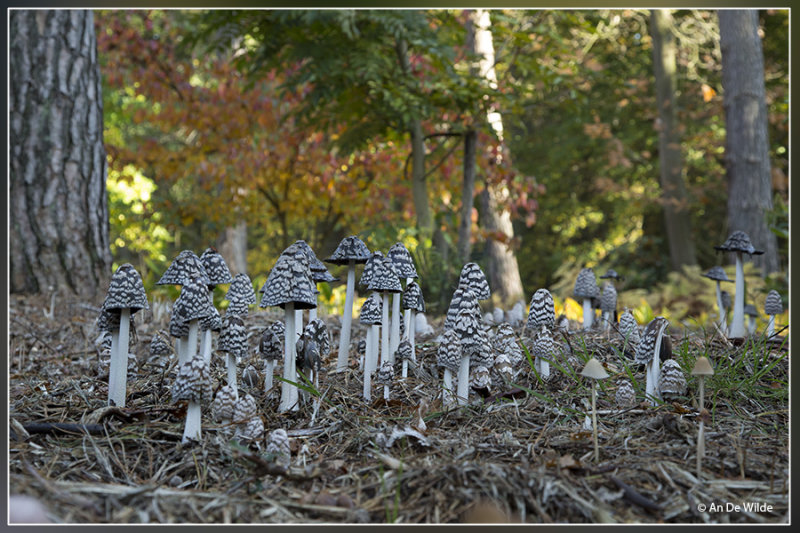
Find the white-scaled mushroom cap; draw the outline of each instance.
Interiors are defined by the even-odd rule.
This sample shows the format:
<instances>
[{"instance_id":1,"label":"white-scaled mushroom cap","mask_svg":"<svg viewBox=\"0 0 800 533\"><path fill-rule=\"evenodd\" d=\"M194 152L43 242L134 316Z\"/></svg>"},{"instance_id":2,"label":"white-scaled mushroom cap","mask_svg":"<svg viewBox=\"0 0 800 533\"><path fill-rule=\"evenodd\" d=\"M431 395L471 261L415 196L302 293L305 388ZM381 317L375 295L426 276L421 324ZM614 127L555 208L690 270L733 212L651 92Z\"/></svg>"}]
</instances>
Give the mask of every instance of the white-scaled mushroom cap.
<instances>
[{"instance_id":1,"label":"white-scaled mushroom cap","mask_svg":"<svg viewBox=\"0 0 800 533\"><path fill-rule=\"evenodd\" d=\"M412 348L410 343L408 339L402 339L398 345L398 347L395 353L395 360L412 359Z\"/></svg>"},{"instance_id":2,"label":"white-scaled mushroom cap","mask_svg":"<svg viewBox=\"0 0 800 533\"><path fill-rule=\"evenodd\" d=\"M471 388L476 389L488 389L491 385L491 380L490 373L487 367L482 365L478 366L471 372L470 383Z\"/></svg>"},{"instance_id":3,"label":"white-scaled mushroom cap","mask_svg":"<svg viewBox=\"0 0 800 533\"><path fill-rule=\"evenodd\" d=\"M236 393L231 385L224 385L217 393L212 403L211 410L212 416L216 421L231 420L233 417L234 406L236 401Z\"/></svg>"},{"instance_id":4,"label":"white-scaled mushroom cap","mask_svg":"<svg viewBox=\"0 0 800 533\"><path fill-rule=\"evenodd\" d=\"M323 320L317 317L309 321L303 330L301 337L305 340L312 340L317 343L320 357L325 358L330 352L330 338L327 327Z\"/></svg>"},{"instance_id":5,"label":"white-scaled mushroom cap","mask_svg":"<svg viewBox=\"0 0 800 533\"><path fill-rule=\"evenodd\" d=\"M179 370L172 388L172 398L173 402L184 400L195 403L202 403L210 400L213 392L212 390L211 377L209 366L205 361L203 355L198 353L191 358L182 365Z\"/></svg>"},{"instance_id":6,"label":"white-scaled mushroom cap","mask_svg":"<svg viewBox=\"0 0 800 533\"><path fill-rule=\"evenodd\" d=\"M379 292L402 293L402 286L399 278L393 269L391 261L386 257L380 257L374 263L367 285L367 290Z\"/></svg>"},{"instance_id":7,"label":"white-scaled mushroom cap","mask_svg":"<svg viewBox=\"0 0 800 533\"><path fill-rule=\"evenodd\" d=\"M443 368L449 369L452 373L457 373L459 369L462 352L459 335L453 329L444 331L440 344L437 349L437 365Z\"/></svg>"},{"instance_id":8,"label":"white-scaled mushroom cap","mask_svg":"<svg viewBox=\"0 0 800 533\"><path fill-rule=\"evenodd\" d=\"M686 395L687 385L684 373L678 362L673 359L667 359L662 365L658 383L658 388L662 398L666 399L670 399Z\"/></svg>"},{"instance_id":9,"label":"white-scaled mushroom cap","mask_svg":"<svg viewBox=\"0 0 800 533\"><path fill-rule=\"evenodd\" d=\"M206 286L210 284L210 280L200 259L192 250L183 250L173 261L156 284L161 285L165 284L170 285L185 285L191 278L200 277Z\"/></svg>"},{"instance_id":10,"label":"white-scaled mushroom cap","mask_svg":"<svg viewBox=\"0 0 800 533\"><path fill-rule=\"evenodd\" d=\"M201 319L199 325L201 331L209 331L219 332L222 327L222 320L220 315L216 308L212 306L211 309L211 314Z\"/></svg>"},{"instance_id":11,"label":"white-scaled mushroom cap","mask_svg":"<svg viewBox=\"0 0 800 533\"><path fill-rule=\"evenodd\" d=\"M226 314L243 316L248 314L248 306L256 303L256 295L253 289L252 282L247 274L241 273L234 277L226 294L225 299L230 302L226 310Z\"/></svg>"},{"instance_id":12,"label":"white-scaled mushroom cap","mask_svg":"<svg viewBox=\"0 0 800 533\"><path fill-rule=\"evenodd\" d=\"M391 262L396 273L401 278L417 278L418 275L414 265L412 257L406 248L400 241L391 246L387 253L387 257Z\"/></svg>"},{"instance_id":13,"label":"white-scaled mushroom cap","mask_svg":"<svg viewBox=\"0 0 800 533\"><path fill-rule=\"evenodd\" d=\"M714 248L720 251L746 253L750 255L759 255L764 253L764 251L755 249L748 235L742 231L733 231L722 245L716 246Z\"/></svg>"},{"instance_id":14,"label":"white-scaled mushroom cap","mask_svg":"<svg viewBox=\"0 0 800 533\"><path fill-rule=\"evenodd\" d=\"M175 313L174 308L170 316L170 320L168 328L170 336L178 338L183 338L188 336L189 328L188 322L183 320Z\"/></svg>"},{"instance_id":15,"label":"white-scaled mushroom cap","mask_svg":"<svg viewBox=\"0 0 800 533\"><path fill-rule=\"evenodd\" d=\"M543 327L539 334L535 340L532 347L532 355L536 358L543 358L549 361L555 360L556 354L560 351L560 347L553 339L548 329Z\"/></svg>"},{"instance_id":16,"label":"white-scaled mushroom cap","mask_svg":"<svg viewBox=\"0 0 800 533\"><path fill-rule=\"evenodd\" d=\"M777 315L783 313L783 306L781 296L777 290L772 290L767 294L765 302L764 309L765 314L770 315Z\"/></svg>"},{"instance_id":17,"label":"white-scaled mushroom cap","mask_svg":"<svg viewBox=\"0 0 800 533\"><path fill-rule=\"evenodd\" d=\"M637 364L646 364L650 362L654 356L661 356L655 353L655 347L658 336L664 332L668 322L666 318L658 316L654 318L646 327L636 348L634 360Z\"/></svg>"},{"instance_id":18,"label":"white-scaled mushroom cap","mask_svg":"<svg viewBox=\"0 0 800 533\"><path fill-rule=\"evenodd\" d=\"M503 379L510 380L513 375L513 368L512 363L508 354L504 352L501 352L496 355L494 362L494 369Z\"/></svg>"},{"instance_id":19,"label":"white-scaled mushroom cap","mask_svg":"<svg viewBox=\"0 0 800 533\"><path fill-rule=\"evenodd\" d=\"M576 279L573 293L576 298L581 299L586 299L597 298L600 294L599 288L598 288L594 271L590 268L583 268L579 273Z\"/></svg>"},{"instance_id":20,"label":"white-scaled mushroom cap","mask_svg":"<svg viewBox=\"0 0 800 533\"><path fill-rule=\"evenodd\" d=\"M600 310L608 312L612 312L616 309L617 299L617 292L612 283L608 282L605 282L602 294L600 298Z\"/></svg>"},{"instance_id":21,"label":"white-scaled mushroom cap","mask_svg":"<svg viewBox=\"0 0 800 533\"><path fill-rule=\"evenodd\" d=\"M297 240L294 244L298 246L299 249L303 251L307 258L309 265L309 269L313 272L327 272L327 268L317 257L315 253L309 245L303 240Z\"/></svg>"},{"instance_id":22,"label":"white-scaled mushroom cap","mask_svg":"<svg viewBox=\"0 0 800 533\"><path fill-rule=\"evenodd\" d=\"M285 429L279 428L271 432L267 438L266 453L273 456L276 463L282 466L288 466L291 461L291 450L289 438Z\"/></svg>"},{"instance_id":23,"label":"white-scaled mushroom cap","mask_svg":"<svg viewBox=\"0 0 800 533\"><path fill-rule=\"evenodd\" d=\"M418 283L411 281L406 287L402 295L401 304L402 309L410 309L417 312L425 312L425 304L421 289Z\"/></svg>"},{"instance_id":24,"label":"white-scaled mushroom cap","mask_svg":"<svg viewBox=\"0 0 800 533\"><path fill-rule=\"evenodd\" d=\"M615 402L618 407L630 407L634 405L636 400L634 388L630 380L622 378L617 383L617 388L615 396Z\"/></svg>"},{"instance_id":25,"label":"white-scaled mushroom cap","mask_svg":"<svg viewBox=\"0 0 800 533\"><path fill-rule=\"evenodd\" d=\"M600 362L596 358L592 357L587 362L581 372L581 375L594 379L604 379L608 377L608 373Z\"/></svg>"},{"instance_id":26,"label":"white-scaled mushroom cap","mask_svg":"<svg viewBox=\"0 0 800 533\"><path fill-rule=\"evenodd\" d=\"M380 325L382 320L382 311L380 299L375 297L373 294L365 299L365 301L360 310L359 319L359 323L366 325Z\"/></svg>"},{"instance_id":27,"label":"white-scaled mushroom cap","mask_svg":"<svg viewBox=\"0 0 800 533\"><path fill-rule=\"evenodd\" d=\"M330 257L324 260L326 262L339 265L347 265L351 260L360 264L366 263L370 258L372 254L362 240L355 235L351 235L342 239L336 249Z\"/></svg>"},{"instance_id":28,"label":"white-scaled mushroom cap","mask_svg":"<svg viewBox=\"0 0 800 533\"><path fill-rule=\"evenodd\" d=\"M122 309L129 308L132 314L141 309L149 309L146 295L141 276L135 268L128 262L119 266L112 276L104 303L102 309L106 311L119 313Z\"/></svg>"},{"instance_id":29,"label":"white-scaled mushroom cap","mask_svg":"<svg viewBox=\"0 0 800 533\"><path fill-rule=\"evenodd\" d=\"M160 332L156 332L152 337L149 349L151 356L159 356L171 354L173 350L168 338L167 334Z\"/></svg>"},{"instance_id":30,"label":"white-scaled mushroom cap","mask_svg":"<svg viewBox=\"0 0 800 533\"><path fill-rule=\"evenodd\" d=\"M359 284L364 287L367 287L372 279L373 273L377 266L382 261L384 257L382 252L378 250L374 251L366 262L361 276L359 280Z\"/></svg>"},{"instance_id":31,"label":"white-scaled mushroom cap","mask_svg":"<svg viewBox=\"0 0 800 533\"><path fill-rule=\"evenodd\" d=\"M222 255L212 247L208 247L199 258L209 278L209 286L232 283L233 279L232 275Z\"/></svg>"},{"instance_id":32,"label":"white-scaled mushroom cap","mask_svg":"<svg viewBox=\"0 0 800 533\"><path fill-rule=\"evenodd\" d=\"M480 266L475 263L471 262L465 264L462 268L459 279L459 286L463 286L473 292L478 300L484 300L491 297L491 293L489 285L485 275Z\"/></svg>"},{"instance_id":33,"label":"white-scaled mushroom cap","mask_svg":"<svg viewBox=\"0 0 800 533\"><path fill-rule=\"evenodd\" d=\"M193 277L185 282L181 290L180 294L173 307L173 313L178 321L183 322L189 322L193 320L198 320L213 314L213 304L210 293L207 287L207 283L200 277Z\"/></svg>"},{"instance_id":34,"label":"white-scaled mushroom cap","mask_svg":"<svg viewBox=\"0 0 800 533\"><path fill-rule=\"evenodd\" d=\"M245 423L239 424L236 427L234 438L243 441L256 441L260 439L264 432L264 426L263 421L259 416L254 416Z\"/></svg>"},{"instance_id":35,"label":"white-scaled mushroom cap","mask_svg":"<svg viewBox=\"0 0 800 533\"><path fill-rule=\"evenodd\" d=\"M235 315L225 316L222 322L222 327L218 337L217 348L218 351L228 353L235 357L242 357L246 356L248 351L247 340L247 330L241 317Z\"/></svg>"},{"instance_id":36,"label":"white-scaled mushroom cap","mask_svg":"<svg viewBox=\"0 0 800 533\"><path fill-rule=\"evenodd\" d=\"M390 385L394 379L394 370L393 366L390 361L384 361L381 365L376 374L375 380L376 384L383 385Z\"/></svg>"},{"instance_id":37,"label":"white-scaled mushroom cap","mask_svg":"<svg viewBox=\"0 0 800 533\"><path fill-rule=\"evenodd\" d=\"M263 288L263 295L259 306L263 308L270 306L277 306L285 308L286 304L293 303L296 310L308 309L317 307L314 284L310 276L310 271L306 254L294 243L285 249L270 272Z\"/></svg>"},{"instance_id":38,"label":"white-scaled mushroom cap","mask_svg":"<svg viewBox=\"0 0 800 533\"><path fill-rule=\"evenodd\" d=\"M535 331L542 327L546 327L554 330L555 322L554 300L550 291L544 288L540 288L532 295L529 313L527 319L527 328Z\"/></svg>"},{"instance_id":39,"label":"white-scaled mushroom cap","mask_svg":"<svg viewBox=\"0 0 800 533\"><path fill-rule=\"evenodd\" d=\"M244 423L257 415L257 405L253 396L249 394L245 394L236 401L233 408L233 415L232 420L236 423Z\"/></svg>"}]
</instances>

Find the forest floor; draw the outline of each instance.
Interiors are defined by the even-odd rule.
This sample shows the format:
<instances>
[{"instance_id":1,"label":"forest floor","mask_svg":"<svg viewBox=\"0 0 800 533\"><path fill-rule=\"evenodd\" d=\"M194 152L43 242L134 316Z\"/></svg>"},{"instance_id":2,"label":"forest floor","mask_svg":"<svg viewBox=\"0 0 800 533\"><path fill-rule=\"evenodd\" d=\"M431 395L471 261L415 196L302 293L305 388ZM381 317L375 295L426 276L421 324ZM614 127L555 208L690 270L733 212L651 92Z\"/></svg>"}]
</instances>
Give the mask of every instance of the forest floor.
<instances>
[{"instance_id":1,"label":"forest floor","mask_svg":"<svg viewBox=\"0 0 800 533\"><path fill-rule=\"evenodd\" d=\"M138 371L129 373L126 408L107 407L107 371L100 368L95 325L97 306L59 301L51 318L46 316L50 301L11 296L9 312L9 493L33 496L47 505L49 520L60 523L508 523L789 523L789 466L788 343L768 343L755 338L737 344L705 332L688 333L672 328L673 356L687 372L688 396L656 406L643 403L624 410L614 406L615 377L632 371L639 394L644 383L642 370L627 364L603 333L573 333L569 340L579 361L595 355L611 373L598 394L600 459L594 462L592 433L583 427L591 386L571 370L543 384L532 371L521 371L515 387L496 387L488 398L471 397L469 406L442 409L433 336L417 339L417 357L422 369L394 383L388 403L377 386L371 403L364 402L355 348L349 372L323 372L318 390L323 401L304 403L297 412L277 414L278 396L239 384L257 400L266 432L283 427L291 438L291 466L281 468L265 450L264 439L246 446L230 440L225 428L214 423L204 406L202 442L181 445L185 405L170 401L176 359L162 372L148 367L149 341L156 331L167 328L168 317L154 318L152 311L141 311L136 322L138 341L130 349L138 358ZM699 355L709 355L717 373L705 383L710 418L706 426L706 451L699 480L696 476L697 405L695 380L688 373ZM257 310L246 316L252 354L263 327L283 317L279 310ZM335 365L339 328L337 317L326 317L333 346L325 364L330 371ZM224 366L214 362L215 391L226 379ZM365 332L356 323L352 338L357 341ZM431 323L440 332L441 320Z\"/></svg>"}]
</instances>

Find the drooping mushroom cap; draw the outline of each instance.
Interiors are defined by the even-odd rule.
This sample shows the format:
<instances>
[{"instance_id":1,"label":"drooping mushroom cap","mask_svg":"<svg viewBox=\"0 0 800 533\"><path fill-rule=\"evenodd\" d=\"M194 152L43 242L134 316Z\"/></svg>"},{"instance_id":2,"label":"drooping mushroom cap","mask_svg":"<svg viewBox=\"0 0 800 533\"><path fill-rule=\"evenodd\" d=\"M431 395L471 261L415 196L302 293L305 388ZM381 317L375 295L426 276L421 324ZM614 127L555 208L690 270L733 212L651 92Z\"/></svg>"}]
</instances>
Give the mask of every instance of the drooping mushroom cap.
<instances>
[{"instance_id":1,"label":"drooping mushroom cap","mask_svg":"<svg viewBox=\"0 0 800 533\"><path fill-rule=\"evenodd\" d=\"M168 355L172 353L172 348L170 344L166 333L156 332L152 337L149 350L151 356Z\"/></svg>"},{"instance_id":2,"label":"drooping mushroom cap","mask_svg":"<svg viewBox=\"0 0 800 533\"><path fill-rule=\"evenodd\" d=\"M185 281L178 298L173 307L173 313L178 321L187 323L193 320L198 319L198 320L213 314L213 305L210 293L207 287L208 283L201 277L193 277Z\"/></svg>"},{"instance_id":3,"label":"drooping mushroom cap","mask_svg":"<svg viewBox=\"0 0 800 533\"><path fill-rule=\"evenodd\" d=\"M600 292L596 282L594 271L590 268L583 268L579 273L576 279L573 293L576 298L581 299L590 299L599 297Z\"/></svg>"},{"instance_id":4,"label":"drooping mushroom cap","mask_svg":"<svg viewBox=\"0 0 800 533\"><path fill-rule=\"evenodd\" d=\"M532 355L536 358L544 358L551 361L554 359L554 354L559 351L559 347L550 334L549 330L545 327L543 327L533 344L532 349Z\"/></svg>"},{"instance_id":5,"label":"drooping mushroom cap","mask_svg":"<svg viewBox=\"0 0 800 533\"><path fill-rule=\"evenodd\" d=\"M284 354L283 352L284 334L276 329L276 328L272 326L265 328L262 332L259 344L259 352L265 360L269 360L278 361L282 359ZM284 325L281 321L280 325Z\"/></svg>"},{"instance_id":6,"label":"drooping mushroom cap","mask_svg":"<svg viewBox=\"0 0 800 533\"><path fill-rule=\"evenodd\" d=\"M764 309L765 314L770 315L777 315L783 313L783 306L781 296L777 290L771 290L767 295L765 302Z\"/></svg>"},{"instance_id":7,"label":"drooping mushroom cap","mask_svg":"<svg viewBox=\"0 0 800 533\"><path fill-rule=\"evenodd\" d=\"M663 363L659 377L658 384L658 389L662 398L667 399L685 395L687 389L687 385L685 377L679 363L673 359L668 359Z\"/></svg>"},{"instance_id":8,"label":"drooping mushroom cap","mask_svg":"<svg viewBox=\"0 0 800 533\"><path fill-rule=\"evenodd\" d=\"M600 279L613 279L617 281L624 281L625 278L614 270L612 269L608 269L606 273L603 275L599 276Z\"/></svg>"},{"instance_id":9,"label":"drooping mushroom cap","mask_svg":"<svg viewBox=\"0 0 800 533\"><path fill-rule=\"evenodd\" d=\"M623 339L627 338L629 344L635 346L640 342L639 325L632 313L627 309L620 315L619 326L619 332Z\"/></svg>"},{"instance_id":10,"label":"drooping mushroom cap","mask_svg":"<svg viewBox=\"0 0 800 533\"><path fill-rule=\"evenodd\" d=\"M310 320L303 330L301 337L304 340L312 340L317 343L320 357L324 358L330 353L330 338L327 327L323 320L318 317L311 320Z\"/></svg>"},{"instance_id":11,"label":"drooping mushroom cap","mask_svg":"<svg viewBox=\"0 0 800 533\"><path fill-rule=\"evenodd\" d=\"M412 350L411 345L408 339L403 339L399 344L395 353L395 360L397 361L405 359L412 359Z\"/></svg>"},{"instance_id":12,"label":"drooping mushroom cap","mask_svg":"<svg viewBox=\"0 0 800 533\"><path fill-rule=\"evenodd\" d=\"M372 254L364 243L355 234L344 238L339 244L336 249L330 257L323 261L338 265L346 265L351 261L362 264L367 262L370 258Z\"/></svg>"},{"instance_id":13,"label":"drooping mushroom cap","mask_svg":"<svg viewBox=\"0 0 800 533\"><path fill-rule=\"evenodd\" d=\"M245 394L238 399L234 404L232 421L236 423L244 423L257 415L257 405L253 396L249 394Z\"/></svg>"},{"instance_id":14,"label":"drooping mushroom cap","mask_svg":"<svg viewBox=\"0 0 800 533\"><path fill-rule=\"evenodd\" d=\"M381 251L375 251L366 262L366 263L361 276L358 283L362 286L367 287L371 280L373 273L377 266L382 260L384 257Z\"/></svg>"},{"instance_id":15,"label":"drooping mushroom cap","mask_svg":"<svg viewBox=\"0 0 800 533\"><path fill-rule=\"evenodd\" d=\"M327 267L319 260L314 252L310 246L303 240L297 240L294 244L298 246L299 249L301 249L308 259L309 267L312 272L322 272L327 271Z\"/></svg>"},{"instance_id":16,"label":"drooping mushroom cap","mask_svg":"<svg viewBox=\"0 0 800 533\"><path fill-rule=\"evenodd\" d=\"M756 250L751 242L749 237L745 232L737 230L733 232L723 244L714 247L716 250L730 252L746 253L750 255L759 255L765 252L761 250Z\"/></svg>"},{"instance_id":17,"label":"drooping mushroom cap","mask_svg":"<svg viewBox=\"0 0 800 533\"><path fill-rule=\"evenodd\" d=\"M658 335L662 334L668 323L667 319L659 316L654 318L646 327L636 348L634 359L637 364L647 364L653 359L654 355L655 347Z\"/></svg>"},{"instance_id":18,"label":"drooping mushroom cap","mask_svg":"<svg viewBox=\"0 0 800 533\"><path fill-rule=\"evenodd\" d=\"M193 277L201 277L205 285L211 284L210 279L199 257L192 250L183 250L173 261L165 272L156 284L159 285L184 285Z\"/></svg>"},{"instance_id":19,"label":"drooping mushroom cap","mask_svg":"<svg viewBox=\"0 0 800 533\"><path fill-rule=\"evenodd\" d=\"M617 383L617 388L615 396L615 401L618 407L630 407L634 405L635 401L635 391L630 380L622 378Z\"/></svg>"},{"instance_id":20,"label":"drooping mushroom cap","mask_svg":"<svg viewBox=\"0 0 800 533\"><path fill-rule=\"evenodd\" d=\"M758 312L755 306L751 304L746 304L743 309L743 313L748 316L754 317L758 317Z\"/></svg>"},{"instance_id":21,"label":"drooping mushroom cap","mask_svg":"<svg viewBox=\"0 0 800 533\"><path fill-rule=\"evenodd\" d=\"M244 316L248 314L248 306L256 303L256 296L252 286L252 282L248 275L244 273L239 273L233 278L225 297L230 303L226 310L226 314Z\"/></svg>"},{"instance_id":22,"label":"drooping mushroom cap","mask_svg":"<svg viewBox=\"0 0 800 533\"><path fill-rule=\"evenodd\" d=\"M451 329L444 332L440 343L437 349L437 365L444 368L449 369L452 373L457 373L459 369L461 357L461 345L459 335Z\"/></svg>"},{"instance_id":23,"label":"drooping mushroom cap","mask_svg":"<svg viewBox=\"0 0 800 533\"><path fill-rule=\"evenodd\" d=\"M365 299L365 301L361 308L359 318L360 323L366 325L381 325L382 315L381 303L378 299L371 296Z\"/></svg>"},{"instance_id":24,"label":"drooping mushroom cap","mask_svg":"<svg viewBox=\"0 0 800 533\"><path fill-rule=\"evenodd\" d=\"M550 291L544 288L539 288L533 295L530 303L530 307L526 327L535 331L542 327L553 329L555 324L555 318L554 301Z\"/></svg>"},{"instance_id":25,"label":"drooping mushroom cap","mask_svg":"<svg viewBox=\"0 0 800 533\"><path fill-rule=\"evenodd\" d=\"M581 372L583 376L595 379L604 379L609 376L607 372L603 366L596 358L592 357L587 362Z\"/></svg>"},{"instance_id":26,"label":"drooping mushroom cap","mask_svg":"<svg viewBox=\"0 0 800 533\"><path fill-rule=\"evenodd\" d=\"M484 300L491 297L491 292L486 278L484 273L476 263L471 262L465 264L462 268L459 279L459 286L463 286L472 291L478 300Z\"/></svg>"},{"instance_id":27,"label":"drooping mushroom cap","mask_svg":"<svg viewBox=\"0 0 800 533\"><path fill-rule=\"evenodd\" d=\"M236 394L232 385L225 385L219 390L214 398L211 408L212 417L217 421L230 420L233 418L233 412L236 399Z\"/></svg>"},{"instance_id":28,"label":"drooping mushroom cap","mask_svg":"<svg viewBox=\"0 0 800 533\"><path fill-rule=\"evenodd\" d=\"M375 382L380 385L391 385L394 378L394 368L390 361L384 361L381 365L376 374L375 378Z\"/></svg>"},{"instance_id":29,"label":"drooping mushroom cap","mask_svg":"<svg viewBox=\"0 0 800 533\"><path fill-rule=\"evenodd\" d=\"M234 356L245 356L248 350L246 339L247 332L241 317L235 315L225 316L222 322L222 327L218 337L217 350L221 352L226 352Z\"/></svg>"},{"instance_id":30,"label":"drooping mushroom cap","mask_svg":"<svg viewBox=\"0 0 800 533\"><path fill-rule=\"evenodd\" d=\"M319 344L313 339L305 339L301 338L296 344L296 356L298 368L309 369L318 372L322 365Z\"/></svg>"},{"instance_id":31,"label":"drooping mushroom cap","mask_svg":"<svg viewBox=\"0 0 800 533\"><path fill-rule=\"evenodd\" d=\"M310 276L307 257L300 248L295 245L290 245L281 255L270 272L264 286L264 292L259 306L263 308L270 306L279 306L283 308L289 303L293 303L296 310L316 308L316 298L314 292L314 284Z\"/></svg>"},{"instance_id":32,"label":"drooping mushroom cap","mask_svg":"<svg viewBox=\"0 0 800 533\"><path fill-rule=\"evenodd\" d=\"M385 293L402 293L402 286L400 280L397 275L393 270L391 261L387 257L383 257L375 262L367 287L367 290L375 291Z\"/></svg>"},{"instance_id":33,"label":"drooping mushroom cap","mask_svg":"<svg viewBox=\"0 0 800 533\"><path fill-rule=\"evenodd\" d=\"M407 249L401 242L398 242L392 245L387 253L387 256L391 262L396 273L399 278L417 278L418 276L411 256Z\"/></svg>"},{"instance_id":34,"label":"drooping mushroom cap","mask_svg":"<svg viewBox=\"0 0 800 533\"><path fill-rule=\"evenodd\" d=\"M146 295L141 277L134 267L130 263L126 263L119 266L115 273L112 276L104 303L102 309L106 311L119 313L123 308L129 308L132 314L141 309L149 309Z\"/></svg>"},{"instance_id":35,"label":"drooping mushroom cap","mask_svg":"<svg viewBox=\"0 0 800 533\"><path fill-rule=\"evenodd\" d=\"M617 299L617 292L613 285L609 282L605 282L602 294L600 297L600 310L608 312L612 312L616 309Z\"/></svg>"},{"instance_id":36,"label":"drooping mushroom cap","mask_svg":"<svg viewBox=\"0 0 800 533\"><path fill-rule=\"evenodd\" d=\"M212 313L208 316L201 319L199 325L201 331L209 331L219 332L222 327L222 321L219 313L214 306L211 307Z\"/></svg>"},{"instance_id":37,"label":"drooping mushroom cap","mask_svg":"<svg viewBox=\"0 0 800 533\"><path fill-rule=\"evenodd\" d=\"M419 312L425 312L425 302L419 285L414 280L406 286L401 299L401 306L404 310L408 309Z\"/></svg>"},{"instance_id":38,"label":"drooping mushroom cap","mask_svg":"<svg viewBox=\"0 0 800 533\"><path fill-rule=\"evenodd\" d=\"M172 388L172 398L173 402L184 400L195 403L201 403L210 400L212 395L211 373L209 367L202 354L198 353L185 362L180 368Z\"/></svg>"},{"instance_id":39,"label":"drooping mushroom cap","mask_svg":"<svg viewBox=\"0 0 800 533\"><path fill-rule=\"evenodd\" d=\"M224 284L230 284L233 280L232 274L222 256L214 247L208 247L200 257L200 261L205 269L210 281L209 285L211 289L214 285Z\"/></svg>"},{"instance_id":40,"label":"drooping mushroom cap","mask_svg":"<svg viewBox=\"0 0 800 533\"><path fill-rule=\"evenodd\" d=\"M720 266L714 266L702 275L703 276L715 281L726 282L731 282L723 268Z\"/></svg>"},{"instance_id":41,"label":"drooping mushroom cap","mask_svg":"<svg viewBox=\"0 0 800 533\"><path fill-rule=\"evenodd\" d=\"M709 359L704 356L700 356L702 357L698 357L691 373L692 375L701 376L710 376L714 374L714 371Z\"/></svg>"}]
</instances>

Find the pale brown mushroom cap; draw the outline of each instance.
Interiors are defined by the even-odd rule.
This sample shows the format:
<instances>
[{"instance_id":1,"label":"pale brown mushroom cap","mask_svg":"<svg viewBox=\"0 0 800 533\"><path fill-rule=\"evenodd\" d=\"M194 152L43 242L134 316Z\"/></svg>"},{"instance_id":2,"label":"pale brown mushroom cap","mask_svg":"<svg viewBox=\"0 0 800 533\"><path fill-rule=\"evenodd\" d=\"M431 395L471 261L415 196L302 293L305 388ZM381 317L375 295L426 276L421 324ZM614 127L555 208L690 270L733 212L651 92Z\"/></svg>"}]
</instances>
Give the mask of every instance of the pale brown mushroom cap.
<instances>
[{"instance_id":1,"label":"pale brown mushroom cap","mask_svg":"<svg viewBox=\"0 0 800 533\"><path fill-rule=\"evenodd\" d=\"M233 417L233 412L236 399L236 394L232 386L228 385L224 385L217 393L212 403L211 410L213 418L218 421L227 420L231 420Z\"/></svg>"},{"instance_id":2,"label":"pale brown mushroom cap","mask_svg":"<svg viewBox=\"0 0 800 533\"><path fill-rule=\"evenodd\" d=\"M581 372L583 376L595 379L606 379L609 375L602 365L596 358L592 357L592 358L588 360Z\"/></svg>"},{"instance_id":3,"label":"pale brown mushroom cap","mask_svg":"<svg viewBox=\"0 0 800 533\"><path fill-rule=\"evenodd\" d=\"M709 376L714 374L714 371L709 359L704 356L702 356L697 359L691 374L698 376Z\"/></svg>"}]
</instances>

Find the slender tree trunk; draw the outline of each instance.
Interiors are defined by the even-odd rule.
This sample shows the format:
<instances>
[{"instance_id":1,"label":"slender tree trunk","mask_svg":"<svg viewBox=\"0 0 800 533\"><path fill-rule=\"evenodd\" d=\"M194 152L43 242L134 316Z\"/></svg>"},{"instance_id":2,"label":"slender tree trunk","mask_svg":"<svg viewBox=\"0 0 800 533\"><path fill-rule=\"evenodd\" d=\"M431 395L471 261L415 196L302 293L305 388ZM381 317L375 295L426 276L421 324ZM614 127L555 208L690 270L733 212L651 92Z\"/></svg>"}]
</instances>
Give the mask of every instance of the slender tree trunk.
<instances>
[{"instance_id":1,"label":"slender tree trunk","mask_svg":"<svg viewBox=\"0 0 800 533\"><path fill-rule=\"evenodd\" d=\"M103 143L103 123L101 84L92 11L84 10L17 10L10 13L10 217L10 292L45 292L51 287L74 293L80 297L95 300L106 292L111 273L111 262L106 184L106 154Z\"/></svg>"},{"instance_id":2,"label":"slender tree trunk","mask_svg":"<svg viewBox=\"0 0 800 533\"><path fill-rule=\"evenodd\" d=\"M676 94L677 76L676 47L671 29L673 19L669 10L655 9L651 11L651 31L653 47L656 93L660 121L659 136L659 157L663 207L672 268L678 270L681 266L696 264L695 249L692 234L689 208L682 173L683 165L678 127Z\"/></svg>"},{"instance_id":3,"label":"slender tree trunk","mask_svg":"<svg viewBox=\"0 0 800 533\"><path fill-rule=\"evenodd\" d=\"M477 132L471 128L464 133L463 173L462 204L457 244L459 256L463 263L469 262L471 253L471 235L473 202L476 173L476 162ZM475 51L475 31L472 16L466 20L466 41L465 46L468 51ZM475 75L477 69L471 69Z\"/></svg>"},{"instance_id":4,"label":"slender tree trunk","mask_svg":"<svg viewBox=\"0 0 800 533\"><path fill-rule=\"evenodd\" d=\"M723 95L726 114L726 164L729 183L728 194L728 218L729 232L741 230L747 233L755 247L764 251L763 255L752 257L754 264L761 269L763 275L780 270L776 238L767 225L766 214L772 207L771 173L769 155L763 55L761 42L758 33L758 10L720 10L719 15Z\"/></svg>"},{"instance_id":5,"label":"slender tree trunk","mask_svg":"<svg viewBox=\"0 0 800 533\"><path fill-rule=\"evenodd\" d=\"M524 297L523 289L517 261L514 251L510 245L513 241L514 233L510 212L506 207L509 203L510 193L506 185L502 183L493 183L487 178L483 196L484 211L482 218L483 225L489 234L504 234L503 242L495 238L490 238L487 243L488 264L487 269L488 280L496 300L504 304L510 304ZM496 84L497 80L494 65L494 52L490 24L489 11L482 9L477 9L472 16L475 27L475 52L482 57L479 64L480 75L485 77L492 84ZM486 117L502 145L503 142L503 127L501 115L496 109L490 109ZM503 150L507 158L509 151Z\"/></svg>"},{"instance_id":6,"label":"slender tree trunk","mask_svg":"<svg viewBox=\"0 0 800 533\"><path fill-rule=\"evenodd\" d=\"M235 274L243 273L247 275L247 225L244 220L240 220L237 224L226 228L220 240L219 247L219 251L225 260L230 270Z\"/></svg>"}]
</instances>

